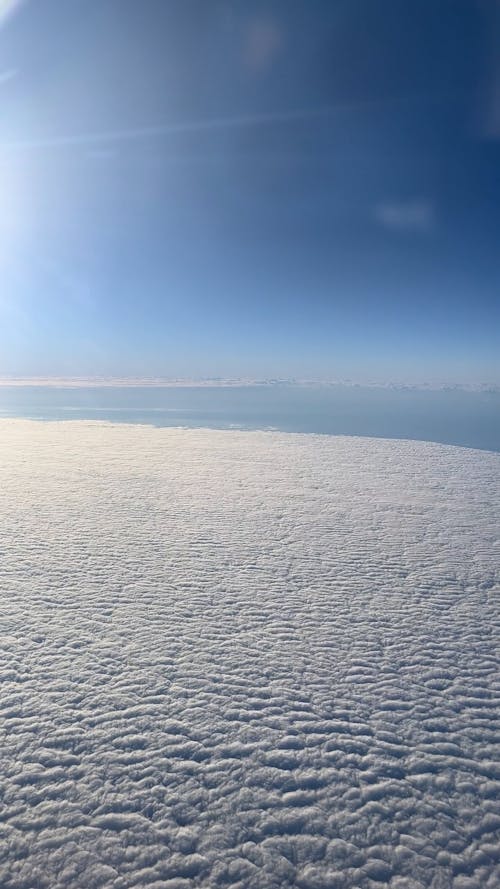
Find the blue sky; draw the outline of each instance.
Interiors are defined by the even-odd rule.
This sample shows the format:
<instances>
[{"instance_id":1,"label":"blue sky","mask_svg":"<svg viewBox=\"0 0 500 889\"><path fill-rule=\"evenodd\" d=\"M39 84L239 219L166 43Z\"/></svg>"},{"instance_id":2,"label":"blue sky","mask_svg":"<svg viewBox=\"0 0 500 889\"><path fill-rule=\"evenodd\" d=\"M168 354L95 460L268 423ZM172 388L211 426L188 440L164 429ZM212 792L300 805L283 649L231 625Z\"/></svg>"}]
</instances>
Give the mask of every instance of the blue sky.
<instances>
[{"instance_id":1,"label":"blue sky","mask_svg":"<svg viewBox=\"0 0 500 889\"><path fill-rule=\"evenodd\" d=\"M0 3L0 374L309 377L500 382L500 250L500 64L494 54L500 19L495 3L388 0L287 0L260 2L217 0L27 0L23 3Z\"/></svg>"}]
</instances>

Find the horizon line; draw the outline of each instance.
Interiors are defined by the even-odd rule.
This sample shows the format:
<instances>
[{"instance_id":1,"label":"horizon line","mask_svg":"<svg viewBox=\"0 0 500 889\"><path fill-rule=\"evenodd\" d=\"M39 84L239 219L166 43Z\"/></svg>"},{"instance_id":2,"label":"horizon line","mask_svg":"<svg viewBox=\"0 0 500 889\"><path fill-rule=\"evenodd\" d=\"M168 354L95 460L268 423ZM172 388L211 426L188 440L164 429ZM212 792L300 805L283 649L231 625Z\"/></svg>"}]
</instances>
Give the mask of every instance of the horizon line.
<instances>
[{"instance_id":1,"label":"horizon line","mask_svg":"<svg viewBox=\"0 0 500 889\"><path fill-rule=\"evenodd\" d=\"M0 388L16 387L79 388L231 388L296 386L304 388L318 386L330 387L339 386L358 388L411 389L430 390L500 391L500 382L486 381L476 382L429 380L366 379L362 380L349 378L264 377L167 377L155 376L83 375L63 376L55 375L0 375Z\"/></svg>"}]
</instances>

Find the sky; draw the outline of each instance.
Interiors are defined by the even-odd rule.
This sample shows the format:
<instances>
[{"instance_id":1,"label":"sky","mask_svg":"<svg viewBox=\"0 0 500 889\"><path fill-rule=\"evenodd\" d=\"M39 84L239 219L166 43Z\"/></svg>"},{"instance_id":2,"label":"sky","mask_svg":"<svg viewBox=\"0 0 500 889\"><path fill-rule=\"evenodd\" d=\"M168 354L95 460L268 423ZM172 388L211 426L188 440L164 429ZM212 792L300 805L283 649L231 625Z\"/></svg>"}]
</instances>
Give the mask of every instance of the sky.
<instances>
[{"instance_id":1,"label":"sky","mask_svg":"<svg viewBox=\"0 0 500 889\"><path fill-rule=\"evenodd\" d=\"M500 251L500 62L494 51L500 44L500 6L492 0L378 0L275 0L248 2L233 0L0 0L0 374L290 378L467 382L500 382Z\"/></svg>"}]
</instances>

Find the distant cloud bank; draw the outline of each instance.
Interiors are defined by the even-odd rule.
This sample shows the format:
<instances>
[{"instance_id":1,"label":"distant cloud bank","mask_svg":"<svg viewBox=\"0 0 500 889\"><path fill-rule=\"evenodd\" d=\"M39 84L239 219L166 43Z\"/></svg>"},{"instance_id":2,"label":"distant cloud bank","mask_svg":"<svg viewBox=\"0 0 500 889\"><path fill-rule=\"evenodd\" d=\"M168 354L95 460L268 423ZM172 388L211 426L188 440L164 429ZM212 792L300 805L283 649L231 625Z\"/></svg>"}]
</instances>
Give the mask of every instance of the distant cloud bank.
<instances>
[{"instance_id":1,"label":"distant cloud bank","mask_svg":"<svg viewBox=\"0 0 500 889\"><path fill-rule=\"evenodd\" d=\"M0 420L0 466L2 545L0 658L2 742L0 750L2 797L0 883L4 887L58 889L181 889L234 886L240 889L377 889L492 889L500 884L500 769L498 763L498 585L500 502L498 455L431 444L354 438L169 429L76 422L46 423Z\"/></svg>"},{"instance_id":2,"label":"distant cloud bank","mask_svg":"<svg viewBox=\"0 0 500 889\"><path fill-rule=\"evenodd\" d=\"M277 386L296 386L300 387L321 386L346 386L380 388L411 389L460 389L472 391L494 390L500 392L500 384L492 382L477 383L459 382L454 383L434 381L410 382L373 380L357 381L346 379L255 378L186 378L115 376L0 376L0 388L11 387L93 388L113 387L118 388L154 387L177 388L202 387L211 388L260 386L264 387Z\"/></svg>"}]
</instances>

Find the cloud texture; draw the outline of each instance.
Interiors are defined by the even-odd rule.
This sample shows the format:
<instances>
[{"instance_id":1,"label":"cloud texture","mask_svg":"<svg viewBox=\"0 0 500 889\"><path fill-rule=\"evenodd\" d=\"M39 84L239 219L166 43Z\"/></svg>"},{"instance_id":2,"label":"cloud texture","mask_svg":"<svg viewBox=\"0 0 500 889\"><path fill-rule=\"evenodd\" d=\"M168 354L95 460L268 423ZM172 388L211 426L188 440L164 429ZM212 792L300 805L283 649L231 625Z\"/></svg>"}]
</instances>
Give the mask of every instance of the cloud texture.
<instances>
[{"instance_id":1,"label":"cloud texture","mask_svg":"<svg viewBox=\"0 0 500 889\"><path fill-rule=\"evenodd\" d=\"M194 887L357 889L493 889L500 884L500 838L498 730L498 594L499 460L495 454L422 443L276 434L160 429L92 423L41 423L4 419L0 424L1 615L0 885L6 889L188 889Z\"/></svg>"}]
</instances>

